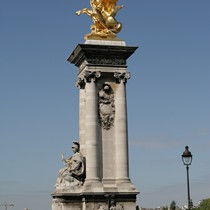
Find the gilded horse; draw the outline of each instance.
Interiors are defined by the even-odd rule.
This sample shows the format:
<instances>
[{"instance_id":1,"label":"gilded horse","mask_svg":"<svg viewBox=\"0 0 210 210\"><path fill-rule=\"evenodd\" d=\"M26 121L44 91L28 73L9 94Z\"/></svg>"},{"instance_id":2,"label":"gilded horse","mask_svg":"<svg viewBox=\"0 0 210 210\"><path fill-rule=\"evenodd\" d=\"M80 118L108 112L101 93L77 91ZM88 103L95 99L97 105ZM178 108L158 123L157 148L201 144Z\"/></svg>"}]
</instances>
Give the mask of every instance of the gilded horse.
<instances>
[{"instance_id":1,"label":"gilded horse","mask_svg":"<svg viewBox=\"0 0 210 210\"><path fill-rule=\"evenodd\" d=\"M119 33L122 27L122 24L115 19L117 12L124 6L120 5L116 5L118 0L90 0L91 11L87 8L85 8L76 12L77 15L83 14L83 13L88 15L88 16L92 18L93 24L91 27L91 34L87 35L85 39L88 39L88 37L92 37L111 38L111 39L115 38L117 33Z\"/></svg>"}]
</instances>

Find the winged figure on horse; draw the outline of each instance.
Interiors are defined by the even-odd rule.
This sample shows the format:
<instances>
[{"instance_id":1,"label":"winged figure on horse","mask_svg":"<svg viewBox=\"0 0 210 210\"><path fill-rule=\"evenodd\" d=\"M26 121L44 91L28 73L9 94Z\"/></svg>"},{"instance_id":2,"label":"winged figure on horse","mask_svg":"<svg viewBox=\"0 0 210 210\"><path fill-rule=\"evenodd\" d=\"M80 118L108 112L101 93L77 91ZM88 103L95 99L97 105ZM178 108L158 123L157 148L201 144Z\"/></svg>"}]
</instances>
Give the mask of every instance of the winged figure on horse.
<instances>
[{"instance_id":1,"label":"winged figure on horse","mask_svg":"<svg viewBox=\"0 0 210 210\"><path fill-rule=\"evenodd\" d=\"M91 38L95 39L99 38L114 39L116 38L116 34L119 33L122 27L122 24L115 19L115 17L118 12L122 7L123 9L123 5L117 5L117 0L90 0L90 3L91 9L85 8L76 12L77 15L83 14L87 14L92 20L93 21L93 25L91 27L91 33L87 35L86 35L85 39L91 39Z\"/></svg>"}]
</instances>

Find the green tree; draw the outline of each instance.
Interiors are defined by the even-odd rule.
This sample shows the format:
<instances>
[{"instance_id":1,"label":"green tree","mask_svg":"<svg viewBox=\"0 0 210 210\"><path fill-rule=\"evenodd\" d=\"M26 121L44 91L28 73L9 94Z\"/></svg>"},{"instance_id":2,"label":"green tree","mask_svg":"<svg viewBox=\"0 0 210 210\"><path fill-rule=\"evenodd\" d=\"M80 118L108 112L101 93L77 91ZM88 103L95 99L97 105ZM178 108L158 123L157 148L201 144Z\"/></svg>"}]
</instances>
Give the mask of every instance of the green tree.
<instances>
[{"instance_id":1,"label":"green tree","mask_svg":"<svg viewBox=\"0 0 210 210\"><path fill-rule=\"evenodd\" d=\"M167 205L166 207L162 207L162 210L168 210L168 209Z\"/></svg>"},{"instance_id":2,"label":"green tree","mask_svg":"<svg viewBox=\"0 0 210 210\"><path fill-rule=\"evenodd\" d=\"M176 210L176 202L173 200L170 205L170 210Z\"/></svg>"},{"instance_id":3,"label":"green tree","mask_svg":"<svg viewBox=\"0 0 210 210\"><path fill-rule=\"evenodd\" d=\"M206 199L203 199L199 205L198 207L192 209L195 210L210 210L210 198Z\"/></svg>"}]
</instances>

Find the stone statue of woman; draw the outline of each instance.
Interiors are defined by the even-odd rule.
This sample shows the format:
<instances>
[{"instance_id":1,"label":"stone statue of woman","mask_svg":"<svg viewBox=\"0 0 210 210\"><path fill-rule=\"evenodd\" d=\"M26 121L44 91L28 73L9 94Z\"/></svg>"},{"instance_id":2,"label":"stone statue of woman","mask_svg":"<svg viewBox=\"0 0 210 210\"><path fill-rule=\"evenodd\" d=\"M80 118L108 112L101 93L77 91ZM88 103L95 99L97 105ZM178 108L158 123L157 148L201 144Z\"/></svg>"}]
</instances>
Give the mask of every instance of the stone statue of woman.
<instances>
[{"instance_id":1,"label":"stone statue of woman","mask_svg":"<svg viewBox=\"0 0 210 210\"><path fill-rule=\"evenodd\" d=\"M83 155L79 152L80 150L80 144L77 142L73 142L72 149L72 150L74 153L72 156L67 159L65 159L63 154L61 154L62 160L65 166L64 168L60 169L59 173L55 187L77 186L82 186L84 182L85 178L85 166L84 159Z\"/></svg>"}]
</instances>

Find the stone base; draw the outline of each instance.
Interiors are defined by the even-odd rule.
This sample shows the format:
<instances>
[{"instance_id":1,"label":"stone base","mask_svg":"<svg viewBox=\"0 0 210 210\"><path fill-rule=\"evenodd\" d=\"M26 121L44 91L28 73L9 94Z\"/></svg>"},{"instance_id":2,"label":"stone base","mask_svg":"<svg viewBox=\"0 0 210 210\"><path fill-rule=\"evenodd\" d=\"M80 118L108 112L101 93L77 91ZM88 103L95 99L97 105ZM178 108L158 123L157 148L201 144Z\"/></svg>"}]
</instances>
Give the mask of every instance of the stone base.
<instances>
[{"instance_id":1,"label":"stone base","mask_svg":"<svg viewBox=\"0 0 210 210\"><path fill-rule=\"evenodd\" d=\"M136 210L136 197L139 192L136 189L132 182L127 178L122 179L103 179L102 181L96 180L91 180L87 179L82 186L59 186L55 185L55 189L52 195L53 198L52 203L52 210Z\"/></svg>"},{"instance_id":2,"label":"stone base","mask_svg":"<svg viewBox=\"0 0 210 210\"><path fill-rule=\"evenodd\" d=\"M86 39L85 44L100 45L106 45L121 46L126 46L126 45L125 41L119 40L87 40Z\"/></svg>"},{"instance_id":3,"label":"stone base","mask_svg":"<svg viewBox=\"0 0 210 210\"><path fill-rule=\"evenodd\" d=\"M54 194L52 195L53 199L52 204L52 210L111 210L109 209L118 210L136 210L136 193L123 193L115 192L117 193L111 192L113 193L72 193Z\"/></svg>"}]
</instances>

